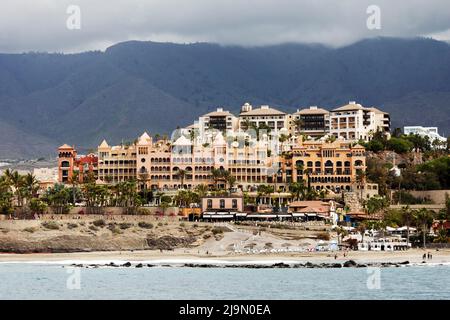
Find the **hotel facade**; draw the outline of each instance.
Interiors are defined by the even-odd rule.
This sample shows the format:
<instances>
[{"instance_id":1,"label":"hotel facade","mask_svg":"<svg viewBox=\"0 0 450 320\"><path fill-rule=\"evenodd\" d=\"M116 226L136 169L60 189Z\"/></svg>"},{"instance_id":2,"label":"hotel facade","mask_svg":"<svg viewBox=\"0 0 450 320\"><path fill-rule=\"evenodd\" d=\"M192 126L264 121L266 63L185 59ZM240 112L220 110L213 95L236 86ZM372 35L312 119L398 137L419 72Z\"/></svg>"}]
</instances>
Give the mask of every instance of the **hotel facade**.
<instances>
[{"instance_id":1,"label":"hotel facade","mask_svg":"<svg viewBox=\"0 0 450 320\"><path fill-rule=\"evenodd\" d=\"M104 140L98 147L97 155L89 155L90 164L81 166L76 154L76 150L66 145L59 148L59 182L67 183L75 168L91 171L96 175L98 184L114 184L125 181L134 180L138 181L140 186L155 190L170 190L182 188L194 188L199 185L229 187L225 180L213 176L212 169L227 171L236 181L234 186L244 191L254 191L261 184L274 184L276 190L280 189L287 191L289 184L302 181L317 190L325 189L336 192L355 190L358 170L365 170L365 148L355 142L360 139L370 140L369 130L382 130L388 133L389 127L388 115L374 108L366 108L353 103L329 112L324 109L316 107L300 110L291 115L267 106L255 108L246 102L237 117L222 108L199 117L199 121L188 127L176 130L170 139L155 140L145 132L133 144L127 145L111 146Z\"/></svg>"}]
</instances>

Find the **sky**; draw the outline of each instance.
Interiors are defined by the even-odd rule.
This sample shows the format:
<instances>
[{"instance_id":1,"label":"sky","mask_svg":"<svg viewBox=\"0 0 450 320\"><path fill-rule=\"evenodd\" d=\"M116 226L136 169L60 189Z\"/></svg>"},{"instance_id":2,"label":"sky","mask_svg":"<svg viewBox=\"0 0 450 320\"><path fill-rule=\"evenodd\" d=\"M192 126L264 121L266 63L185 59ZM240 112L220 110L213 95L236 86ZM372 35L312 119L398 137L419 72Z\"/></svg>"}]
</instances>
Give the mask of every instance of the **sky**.
<instances>
[{"instance_id":1,"label":"sky","mask_svg":"<svg viewBox=\"0 0 450 320\"><path fill-rule=\"evenodd\" d=\"M104 50L115 43L132 40L185 43L210 42L228 45L261 46L290 42L309 43L319 43L334 47L344 46L365 38L385 36L400 37L424 36L446 41L450 41L450 0L175 0L10 0L2 0L0 4L0 52L13 53L34 51L71 53L92 50Z\"/></svg>"}]
</instances>

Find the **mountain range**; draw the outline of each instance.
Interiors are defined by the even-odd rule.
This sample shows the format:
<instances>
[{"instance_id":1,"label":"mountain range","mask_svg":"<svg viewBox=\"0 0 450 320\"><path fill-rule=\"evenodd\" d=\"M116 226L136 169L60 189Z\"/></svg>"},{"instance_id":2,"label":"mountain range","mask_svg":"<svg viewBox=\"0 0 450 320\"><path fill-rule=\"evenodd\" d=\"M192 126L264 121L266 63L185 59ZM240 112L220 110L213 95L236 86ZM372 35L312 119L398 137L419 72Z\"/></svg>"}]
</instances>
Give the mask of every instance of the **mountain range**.
<instances>
[{"instance_id":1,"label":"mountain range","mask_svg":"<svg viewBox=\"0 0 450 320\"><path fill-rule=\"evenodd\" d=\"M182 44L130 41L114 45L102 52L98 51L73 54L38 53L0 54L0 159L55 156L58 145L66 143L76 146L82 152L94 148L105 138L111 144L133 140L144 131L154 134L170 134L176 127L190 124L201 115L220 106L237 114L242 103L249 102L254 105L267 104L287 112L312 105L330 109L355 101L365 106L374 106L391 113L392 127L408 125L438 126L442 135L450 135L450 47L449 43L423 38L406 39L392 38L377 38L360 41L344 47L332 48L317 44L287 44L259 47L224 46L206 43Z\"/></svg>"}]
</instances>

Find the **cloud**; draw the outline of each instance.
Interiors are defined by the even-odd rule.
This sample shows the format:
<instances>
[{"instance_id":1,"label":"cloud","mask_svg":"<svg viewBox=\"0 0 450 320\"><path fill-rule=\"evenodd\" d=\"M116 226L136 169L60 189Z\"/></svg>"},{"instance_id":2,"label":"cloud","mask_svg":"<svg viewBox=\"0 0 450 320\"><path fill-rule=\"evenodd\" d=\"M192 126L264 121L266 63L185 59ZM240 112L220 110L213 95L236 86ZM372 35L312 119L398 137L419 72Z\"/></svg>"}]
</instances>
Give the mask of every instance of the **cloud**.
<instances>
[{"instance_id":1,"label":"cloud","mask_svg":"<svg viewBox=\"0 0 450 320\"><path fill-rule=\"evenodd\" d=\"M183 43L190 42L213 42L227 45L232 44L251 46L295 42L321 43L332 46L342 46L364 38L383 36L411 37L416 36L435 36L442 40L449 40L450 18L450 5L448 0L275 0L126 0L16 0L0 5L0 52L46 51L55 52L73 52L97 49L102 50L114 43L129 40L147 40ZM368 30L366 23L368 16L366 10L369 5L377 5L381 11L381 30ZM79 5L81 12L81 30L67 30L66 22L70 15L66 12L69 5Z\"/></svg>"}]
</instances>

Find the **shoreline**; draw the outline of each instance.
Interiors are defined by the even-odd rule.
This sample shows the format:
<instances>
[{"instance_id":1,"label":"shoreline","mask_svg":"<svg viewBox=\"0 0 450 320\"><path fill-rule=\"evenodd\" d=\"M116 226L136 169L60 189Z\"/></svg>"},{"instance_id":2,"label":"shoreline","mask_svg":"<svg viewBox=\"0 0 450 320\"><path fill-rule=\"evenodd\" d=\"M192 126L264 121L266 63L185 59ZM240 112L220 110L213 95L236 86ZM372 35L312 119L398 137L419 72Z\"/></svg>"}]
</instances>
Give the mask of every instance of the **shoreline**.
<instances>
[{"instance_id":1,"label":"shoreline","mask_svg":"<svg viewBox=\"0 0 450 320\"><path fill-rule=\"evenodd\" d=\"M170 252L162 253L156 250L126 251L112 251L65 253L45 253L23 254L0 253L0 264L57 264L61 265L80 264L106 264L110 263L121 264L128 262L135 264L199 264L219 265L234 264L263 265L281 263L291 264L296 263L338 263L342 264L347 261L352 260L360 264L392 263L394 264L408 261L410 265L450 265L450 250L434 250L412 249L408 251L390 252L349 251L345 258L342 252L336 252L339 256L334 260L334 252L322 252L279 254L251 255L247 254L211 255L199 254L178 249ZM429 252L433 255L432 259L426 260L423 264L422 255Z\"/></svg>"}]
</instances>

